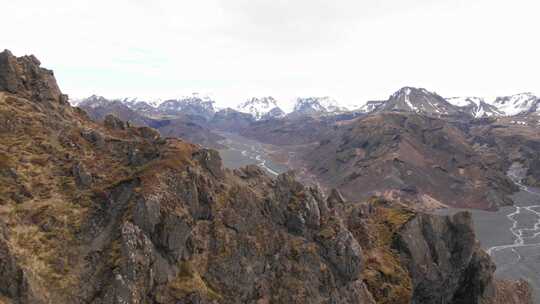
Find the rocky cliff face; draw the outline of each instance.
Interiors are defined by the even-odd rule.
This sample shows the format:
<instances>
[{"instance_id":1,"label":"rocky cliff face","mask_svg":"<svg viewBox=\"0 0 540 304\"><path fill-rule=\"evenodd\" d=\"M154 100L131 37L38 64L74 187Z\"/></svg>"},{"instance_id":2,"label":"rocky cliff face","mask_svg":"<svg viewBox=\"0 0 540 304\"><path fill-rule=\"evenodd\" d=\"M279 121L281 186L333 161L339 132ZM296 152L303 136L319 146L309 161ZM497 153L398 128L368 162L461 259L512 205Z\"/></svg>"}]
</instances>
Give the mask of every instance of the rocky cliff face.
<instances>
[{"instance_id":1,"label":"rocky cliff face","mask_svg":"<svg viewBox=\"0 0 540 304\"><path fill-rule=\"evenodd\" d=\"M334 190L327 199L317 188L303 186L289 172L273 179L254 165L233 171L223 168L218 153L178 139L164 139L152 128L131 126L113 116L107 116L103 125L92 122L85 113L64 103L56 105L45 103L38 96L56 96L54 92L35 94L23 87L0 93L0 141L5 144L0 146L0 303L435 303L493 303L502 292L494 292L493 267L487 256L476 246L469 215L462 214L449 218L417 213L402 205L381 200L348 203ZM7 79L13 71L0 68L0 78Z\"/></svg>"}]
</instances>

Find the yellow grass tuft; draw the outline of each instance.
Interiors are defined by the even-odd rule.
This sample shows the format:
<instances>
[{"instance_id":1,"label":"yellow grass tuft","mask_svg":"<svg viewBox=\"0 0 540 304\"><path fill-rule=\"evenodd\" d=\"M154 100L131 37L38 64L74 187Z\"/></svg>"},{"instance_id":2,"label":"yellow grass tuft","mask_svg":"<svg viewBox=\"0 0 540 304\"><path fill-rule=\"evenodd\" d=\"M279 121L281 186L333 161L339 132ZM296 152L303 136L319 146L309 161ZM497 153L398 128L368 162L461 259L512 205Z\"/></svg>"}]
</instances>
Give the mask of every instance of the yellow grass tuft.
<instances>
[{"instance_id":1,"label":"yellow grass tuft","mask_svg":"<svg viewBox=\"0 0 540 304\"><path fill-rule=\"evenodd\" d=\"M209 299L214 300L218 300L222 298L220 294L219 294L211 288L210 288L197 271L194 270L190 262L182 262L179 266L179 272L176 278L170 282L168 286L172 296L177 299L181 299L186 296L195 293L205 296Z\"/></svg>"}]
</instances>

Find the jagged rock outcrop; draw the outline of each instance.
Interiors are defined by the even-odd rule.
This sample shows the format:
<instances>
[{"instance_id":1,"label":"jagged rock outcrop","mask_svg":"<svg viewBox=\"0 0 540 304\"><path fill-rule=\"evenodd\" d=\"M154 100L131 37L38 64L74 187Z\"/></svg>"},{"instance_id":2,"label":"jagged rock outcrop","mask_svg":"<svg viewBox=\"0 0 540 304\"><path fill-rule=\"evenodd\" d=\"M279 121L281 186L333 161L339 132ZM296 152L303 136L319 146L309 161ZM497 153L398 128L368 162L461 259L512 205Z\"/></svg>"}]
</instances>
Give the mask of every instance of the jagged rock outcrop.
<instances>
[{"instance_id":1,"label":"jagged rock outcrop","mask_svg":"<svg viewBox=\"0 0 540 304\"><path fill-rule=\"evenodd\" d=\"M52 71L40 67L40 62L34 55L19 57L15 57L9 50L4 50L0 55L0 91L4 91L37 101L52 101L64 104L67 104L67 96L62 94L57 84Z\"/></svg>"},{"instance_id":2,"label":"jagged rock outcrop","mask_svg":"<svg viewBox=\"0 0 540 304\"><path fill-rule=\"evenodd\" d=\"M462 212L449 217L436 217L423 214L417 216L403 226L399 233L394 245L400 254L400 258L408 269L415 286L411 303L486 303L487 299L494 297L493 274L495 266L486 253L480 249L476 242L470 213Z\"/></svg>"},{"instance_id":3,"label":"jagged rock outcrop","mask_svg":"<svg viewBox=\"0 0 540 304\"><path fill-rule=\"evenodd\" d=\"M111 114L109 114L105 116L104 122L104 126L113 130L125 130L126 126L125 122L121 120L115 116Z\"/></svg>"},{"instance_id":4,"label":"jagged rock outcrop","mask_svg":"<svg viewBox=\"0 0 540 304\"><path fill-rule=\"evenodd\" d=\"M482 265L484 258L475 258L476 249L470 221L419 214L403 206L382 201L349 203L336 190L327 201L318 189L300 184L292 173L283 174L274 179L255 166L234 170L224 169L218 153L175 138L160 138L146 127L133 127L111 118L108 126L93 123L84 113L67 105L55 106L8 92L0 92L0 122L11 121L11 131L0 130L0 141L8 144L0 146L0 172L13 172L0 175L0 222L4 222L0 236L0 301L10 303L350 303L404 303L410 299L424 299L419 294L426 285L418 268L427 267L428 273L438 273L453 285L445 291L441 303L456 303L457 295L466 295L474 299L484 297L484 288L468 288L470 282L490 286L493 269ZM452 257L444 267L426 263L407 253L412 251L408 239L393 245L400 234L415 240L445 240L438 249L436 257ZM22 194L21 185L29 192L26 199L18 203L12 194ZM428 281L436 289L440 283Z\"/></svg>"}]
</instances>

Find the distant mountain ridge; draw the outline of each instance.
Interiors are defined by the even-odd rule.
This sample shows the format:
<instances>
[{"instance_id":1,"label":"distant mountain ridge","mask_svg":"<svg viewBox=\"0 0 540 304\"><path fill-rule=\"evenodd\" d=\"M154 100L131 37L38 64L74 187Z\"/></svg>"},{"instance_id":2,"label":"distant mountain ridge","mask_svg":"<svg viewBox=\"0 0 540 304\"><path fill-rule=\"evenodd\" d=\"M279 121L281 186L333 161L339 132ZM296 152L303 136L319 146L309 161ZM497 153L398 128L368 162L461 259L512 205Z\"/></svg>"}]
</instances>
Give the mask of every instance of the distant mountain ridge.
<instances>
[{"instance_id":1,"label":"distant mountain ridge","mask_svg":"<svg viewBox=\"0 0 540 304\"><path fill-rule=\"evenodd\" d=\"M460 114L462 111L457 107L449 103L446 99L435 93L422 88L404 87L390 96L388 100L384 102L374 110L375 112L390 111L396 111L413 112L425 114L442 115L453 115Z\"/></svg>"},{"instance_id":2,"label":"distant mountain ridge","mask_svg":"<svg viewBox=\"0 0 540 304\"><path fill-rule=\"evenodd\" d=\"M508 116L524 115L533 113L538 109L538 105L540 101L539 98L531 93L521 93L513 95L497 97L495 98L469 97L455 97L447 99L449 102L459 107L470 107L474 109L475 117L488 117L493 116L497 117Z\"/></svg>"},{"instance_id":3,"label":"distant mountain ridge","mask_svg":"<svg viewBox=\"0 0 540 304\"><path fill-rule=\"evenodd\" d=\"M469 115L474 118L491 117L503 117L533 114L538 113L540 99L532 93L523 93L507 96L502 96L494 98L470 97L455 97L445 98L435 93L422 88L404 87L393 94L387 100L381 101L369 101L360 108L359 111L365 113L389 111L408 112L413 112L423 114L429 114L438 116L443 115Z\"/></svg>"},{"instance_id":4,"label":"distant mountain ridge","mask_svg":"<svg viewBox=\"0 0 540 304\"><path fill-rule=\"evenodd\" d=\"M167 100L161 103L157 108L158 112L168 115L176 115L180 113L188 114L193 115L199 115L209 119L214 115L215 111L214 105L215 101L210 98L205 96L201 98L198 94L194 94L194 95L190 97L186 97L178 99L173 99Z\"/></svg>"},{"instance_id":5,"label":"distant mountain ridge","mask_svg":"<svg viewBox=\"0 0 540 304\"><path fill-rule=\"evenodd\" d=\"M327 96L323 97L303 97L297 98L292 112L287 115L293 117L297 116L314 115L322 115L327 114L340 113L349 111L349 109L344 106L340 105L337 100Z\"/></svg>"},{"instance_id":6,"label":"distant mountain ridge","mask_svg":"<svg viewBox=\"0 0 540 304\"><path fill-rule=\"evenodd\" d=\"M518 116L522 117L530 115L539 116L540 111L540 99L532 93L521 93L513 95L491 98L477 97L452 97L446 98L436 93L423 88L403 87L386 99L369 101L356 109L352 110L330 97L301 97L297 98L291 111L288 114L273 96L253 97L228 110L248 114L256 121L271 119L296 118L307 116L336 115L346 113L370 113L394 111L401 112L408 112L436 116L460 116L474 118ZM206 120L211 120L219 110L216 106L216 101L209 97L200 95L195 93L191 96L164 100L159 99L146 101L138 98L126 98L113 100L121 103L140 114L153 117L161 116L193 115L202 117ZM88 107L96 107L102 104L107 98L93 95L87 98L79 100L71 100L72 105L77 106L84 103ZM238 117L246 118L245 114Z\"/></svg>"}]
</instances>

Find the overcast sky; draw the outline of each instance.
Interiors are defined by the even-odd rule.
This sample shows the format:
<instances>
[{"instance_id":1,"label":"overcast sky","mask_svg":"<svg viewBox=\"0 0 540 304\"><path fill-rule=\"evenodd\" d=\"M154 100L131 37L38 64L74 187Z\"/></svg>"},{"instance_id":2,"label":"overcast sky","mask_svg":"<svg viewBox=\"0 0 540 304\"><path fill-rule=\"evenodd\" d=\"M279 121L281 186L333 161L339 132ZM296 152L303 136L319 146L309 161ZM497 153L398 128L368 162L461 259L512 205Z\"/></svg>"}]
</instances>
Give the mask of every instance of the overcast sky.
<instances>
[{"instance_id":1,"label":"overcast sky","mask_svg":"<svg viewBox=\"0 0 540 304\"><path fill-rule=\"evenodd\" d=\"M15 55L34 54L41 60L43 66L54 70L62 90L71 96L80 97L96 94L112 97L132 96L168 98L197 92L211 95L222 105L234 105L252 96L272 95L287 102L298 96L331 96L347 104L362 104L367 100L385 98L404 85L423 87L445 96L474 95L486 96L510 94L527 91L540 93L539 0L533 0L378 0L184 0L180 1L148 0L77 0L21 0L2 3L0 47L10 49Z\"/></svg>"}]
</instances>

